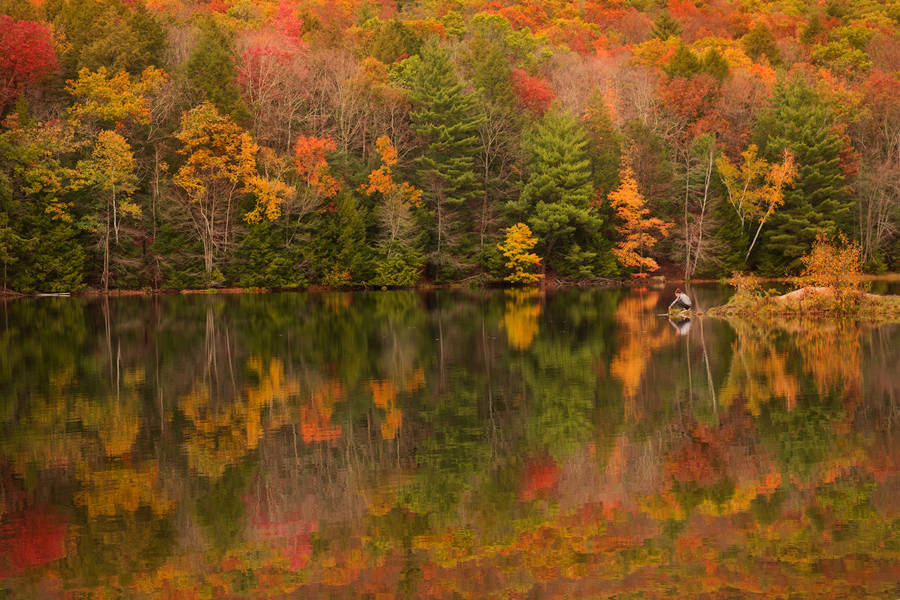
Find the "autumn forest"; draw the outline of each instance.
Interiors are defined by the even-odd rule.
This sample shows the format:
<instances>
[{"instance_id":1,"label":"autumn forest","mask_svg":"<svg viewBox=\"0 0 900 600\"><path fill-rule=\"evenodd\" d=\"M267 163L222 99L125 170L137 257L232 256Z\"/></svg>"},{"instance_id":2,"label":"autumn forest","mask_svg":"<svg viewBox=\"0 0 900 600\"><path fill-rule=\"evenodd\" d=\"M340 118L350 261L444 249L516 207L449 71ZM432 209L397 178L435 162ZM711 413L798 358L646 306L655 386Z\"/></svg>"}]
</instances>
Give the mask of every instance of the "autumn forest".
<instances>
[{"instance_id":1,"label":"autumn forest","mask_svg":"<svg viewBox=\"0 0 900 600\"><path fill-rule=\"evenodd\" d=\"M219 0L0 0L0 287L13 292L230 287L261 288L411 286L423 283L623 279L663 273L688 279L751 272L768 276L795 274L817 235L856 240L867 271L896 270L900 253L900 2L867 0L603 0L555 1Z\"/></svg>"}]
</instances>

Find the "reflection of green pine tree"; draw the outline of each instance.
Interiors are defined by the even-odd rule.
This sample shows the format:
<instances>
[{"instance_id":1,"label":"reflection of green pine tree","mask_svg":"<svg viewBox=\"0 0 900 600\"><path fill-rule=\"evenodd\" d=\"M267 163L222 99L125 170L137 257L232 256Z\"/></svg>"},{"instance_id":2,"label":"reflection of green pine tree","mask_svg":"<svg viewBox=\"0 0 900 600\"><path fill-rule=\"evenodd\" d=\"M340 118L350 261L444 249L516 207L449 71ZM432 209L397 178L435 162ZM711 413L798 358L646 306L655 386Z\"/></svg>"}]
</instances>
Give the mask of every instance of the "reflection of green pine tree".
<instances>
[{"instance_id":1,"label":"reflection of green pine tree","mask_svg":"<svg viewBox=\"0 0 900 600\"><path fill-rule=\"evenodd\" d=\"M198 522L202 527L215 552L222 556L243 540L247 526L246 508L243 499L247 492L250 480L257 467L252 463L234 464L228 468L220 479L210 484L208 488L198 499L196 505L196 513Z\"/></svg>"},{"instance_id":2,"label":"reflection of green pine tree","mask_svg":"<svg viewBox=\"0 0 900 600\"><path fill-rule=\"evenodd\" d=\"M810 390L810 395L800 400L800 405L791 410L787 409L783 402L770 402L764 405L759 424L761 438L773 448L783 471L805 478L809 476L816 468L828 459L837 447L835 426L842 421L845 416L839 395L831 394L827 397L820 397L814 390Z\"/></svg>"},{"instance_id":3,"label":"reflection of green pine tree","mask_svg":"<svg viewBox=\"0 0 900 600\"><path fill-rule=\"evenodd\" d=\"M589 345L580 344L573 347L570 339L562 337L547 338L539 336L528 351L528 359L523 363L522 378L528 390L529 418L527 433L533 449L544 449L557 459L564 458L591 437L597 383L593 363L596 350Z\"/></svg>"},{"instance_id":4,"label":"reflection of green pine tree","mask_svg":"<svg viewBox=\"0 0 900 600\"><path fill-rule=\"evenodd\" d=\"M421 416L431 433L416 446L417 473L414 484L405 492L403 502L416 513L432 515L432 519L453 519L461 499L470 487L474 476L482 467L489 450L484 441L484 422L479 414L477 396L469 381L450 381L448 390L442 393L433 406L423 408Z\"/></svg>"},{"instance_id":5,"label":"reflection of green pine tree","mask_svg":"<svg viewBox=\"0 0 900 600\"><path fill-rule=\"evenodd\" d=\"M810 85L799 77L780 84L776 89L772 108L759 119L756 133L763 156L770 161L780 161L785 148L793 153L800 171L792 187L785 191L783 206L775 211L763 230L758 250L751 259L764 274L775 275L798 271L801 265L800 258L808 251L818 232L822 231L833 236L840 232L849 233L853 218L852 201L840 162L842 140L834 131L834 117L830 108Z\"/></svg>"}]
</instances>

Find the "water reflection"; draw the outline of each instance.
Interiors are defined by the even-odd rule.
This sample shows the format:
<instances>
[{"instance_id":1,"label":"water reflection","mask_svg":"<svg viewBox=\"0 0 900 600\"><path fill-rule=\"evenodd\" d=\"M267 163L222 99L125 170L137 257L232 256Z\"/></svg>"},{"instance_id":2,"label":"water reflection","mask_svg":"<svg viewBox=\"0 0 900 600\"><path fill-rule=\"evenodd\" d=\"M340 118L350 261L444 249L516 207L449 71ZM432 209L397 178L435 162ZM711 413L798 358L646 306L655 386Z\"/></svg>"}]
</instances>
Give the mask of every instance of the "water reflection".
<instances>
[{"instance_id":1,"label":"water reflection","mask_svg":"<svg viewBox=\"0 0 900 600\"><path fill-rule=\"evenodd\" d=\"M449 293L295 294L248 296L22 300L1 305L0 354L0 591L13 598L102 597L554 598L643 597L897 597L900 592L900 448L896 351L900 328L796 322L768 325L695 319L689 328L674 328L663 315L669 290L637 289ZM693 290L701 307L721 302L724 291L714 287Z\"/></svg>"}]
</instances>

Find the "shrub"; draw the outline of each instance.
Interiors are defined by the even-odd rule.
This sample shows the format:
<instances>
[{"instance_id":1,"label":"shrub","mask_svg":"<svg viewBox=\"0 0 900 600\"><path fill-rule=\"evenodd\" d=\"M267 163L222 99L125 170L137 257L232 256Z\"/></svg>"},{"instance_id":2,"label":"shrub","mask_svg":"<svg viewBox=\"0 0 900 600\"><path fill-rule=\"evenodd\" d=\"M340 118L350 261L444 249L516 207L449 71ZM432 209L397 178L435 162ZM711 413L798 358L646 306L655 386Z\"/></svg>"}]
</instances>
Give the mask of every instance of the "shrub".
<instances>
[{"instance_id":1,"label":"shrub","mask_svg":"<svg viewBox=\"0 0 900 600\"><path fill-rule=\"evenodd\" d=\"M732 275L728 282L731 286L735 288L735 297L741 299L755 297L759 297L763 295L759 279L752 275L735 271Z\"/></svg>"},{"instance_id":2,"label":"shrub","mask_svg":"<svg viewBox=\"0 0 900 600\"><path fill-rule=\"evenodd\" d=\"M810 252L801 259L804 269L801 279L801 284L831 288L837 295L858 289L859 282L861 253L859 243L855 241L848 241L843 234L836 240L830 238L821 232L817 237Z\"/></svg>"}]
</instances>

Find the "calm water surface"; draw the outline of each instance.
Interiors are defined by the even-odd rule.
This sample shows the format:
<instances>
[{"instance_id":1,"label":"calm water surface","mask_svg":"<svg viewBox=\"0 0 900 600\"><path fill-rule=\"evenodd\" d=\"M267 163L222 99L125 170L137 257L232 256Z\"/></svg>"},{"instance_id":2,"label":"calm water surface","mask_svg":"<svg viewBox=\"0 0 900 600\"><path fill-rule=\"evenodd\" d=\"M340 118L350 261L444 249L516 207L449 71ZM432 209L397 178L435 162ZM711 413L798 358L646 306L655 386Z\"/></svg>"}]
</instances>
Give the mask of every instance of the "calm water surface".
<instances>
[{"instance_id":1,"label":"calm water surface","mask_svg":"<svg viewBox=\"0 0 900 600\"><path fill-rule=\"evenodd\" d=\"M709 320L674 325L662 317L671 289L533 292L290 294L109 299L28 299L0 304L0 598L886 598L900 597L900 327L863 328L849 323L789 323L771 328ZM721 303L728 290L710 287L693 290L702 306Z\"/></svg>"}]
</instances>

